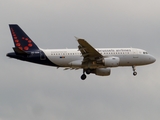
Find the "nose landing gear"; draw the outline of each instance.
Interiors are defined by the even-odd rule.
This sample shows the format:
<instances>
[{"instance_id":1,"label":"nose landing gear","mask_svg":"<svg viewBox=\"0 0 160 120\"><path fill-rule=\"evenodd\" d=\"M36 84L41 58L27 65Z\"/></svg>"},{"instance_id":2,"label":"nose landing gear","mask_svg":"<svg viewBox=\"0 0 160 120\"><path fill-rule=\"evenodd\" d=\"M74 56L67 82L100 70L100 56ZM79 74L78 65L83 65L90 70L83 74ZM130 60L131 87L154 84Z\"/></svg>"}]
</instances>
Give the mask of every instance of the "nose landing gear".
<instances>
[{"instance_id":1,"label":"nose landing gear","mask_svg":"<svg viewBox=\"0 0 160 120\"><path fill-rule=\"evenodd\" d=\"M137 74L135 67L136 66L132 66L133 71L133 75L136 76Z\"/></svg>"},{"instance_id":2,"label":"nose landing gear","mask_svg":"<svg viewBox=\"0 0 160 120\"><path fill-rule=\"evenodd\" d=\"M137 72L133 72L133 75L136 76L137 74Z\"/></svg>"}]
</instances>

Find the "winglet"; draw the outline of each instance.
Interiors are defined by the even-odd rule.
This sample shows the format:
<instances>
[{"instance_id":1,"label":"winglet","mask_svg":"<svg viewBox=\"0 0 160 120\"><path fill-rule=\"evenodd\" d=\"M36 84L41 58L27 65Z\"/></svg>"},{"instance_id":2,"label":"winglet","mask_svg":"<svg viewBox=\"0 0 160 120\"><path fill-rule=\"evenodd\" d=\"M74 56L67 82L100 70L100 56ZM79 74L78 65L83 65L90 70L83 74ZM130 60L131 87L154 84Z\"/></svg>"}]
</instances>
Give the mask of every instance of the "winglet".
<instances>
[{"instance_id":1,"label":"winglet","mask_svg":"<svg viewBox=\"0 0 160 120\"><path fill-rule=\"evenodd\" d=\"M74 36L76 39L76 40L80 39L78 37Z\"/></svg>"}]
</instances>

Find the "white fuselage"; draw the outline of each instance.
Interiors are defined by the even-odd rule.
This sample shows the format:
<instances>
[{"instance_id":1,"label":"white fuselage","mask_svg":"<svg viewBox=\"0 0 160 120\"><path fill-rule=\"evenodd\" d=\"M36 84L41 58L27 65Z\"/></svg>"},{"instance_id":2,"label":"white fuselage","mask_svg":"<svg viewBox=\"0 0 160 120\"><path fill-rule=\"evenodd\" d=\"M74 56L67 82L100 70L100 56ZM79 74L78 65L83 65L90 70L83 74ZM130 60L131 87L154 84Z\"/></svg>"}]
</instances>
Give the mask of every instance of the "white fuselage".
<instances>
[{"instance_id":1,"label":"white fuselage","mask_svg":"<svg viewBox=\"0 0 160 120\"><path fill-rule=\"evenodd\" d=\"M59 67L63 67L66 69L64 70L71 69L83 69L83 73L81 77L82 81L86 79L86 74L89 75L90 73L101 76L109 76L111 72L111 71L110 67L127 66L132 66L134 76L138 74L135 70L136 65L137 66L150 64L156 61L156 60L152 55L148 54L145 50L133 48L95 48L86 41L86 40L79 38L76 37L78 44L77 49L40 49L29 37L17 24L10 24L9 26L15 47L13 47L14 52L7 53L8 57L17 59L30 62L39 64L44 65Z\"/></svg>"},{"instance_id":2,"label":"white fuselage","mask_svg":"<svg viewBox=\"0 0 160 120\"><path fill-rule=\"evenodd\" d=\"M137 66L149 64L155 62L155 58L151 55L146 52L145 50L133 48L100 48L95 49L105 57L103 58L112 57L110 56L118 57L120 59L119 66ZM57 65L61 67L73 67L73 68L78 66L71 66L73 65L69 64L74 61L83 60L83 57L81 53L78 49L41 49L45 54L50 61ZM99 66L92 65L89 67L98 68L104 68L108 66L98 65ZM79 66L78 67L79 68L83 68L83 66Z\"/></svg>"}]
</instances>

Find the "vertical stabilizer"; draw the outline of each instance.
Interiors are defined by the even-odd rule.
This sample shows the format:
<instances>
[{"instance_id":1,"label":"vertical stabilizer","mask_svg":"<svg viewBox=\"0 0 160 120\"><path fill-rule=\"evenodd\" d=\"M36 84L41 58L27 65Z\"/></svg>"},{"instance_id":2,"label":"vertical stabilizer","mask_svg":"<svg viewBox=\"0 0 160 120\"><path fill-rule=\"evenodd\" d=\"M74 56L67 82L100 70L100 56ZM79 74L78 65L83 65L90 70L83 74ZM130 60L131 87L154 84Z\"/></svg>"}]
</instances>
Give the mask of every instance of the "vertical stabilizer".
<instances>
[{"instance_id":1,"label":"vertical stabilizer","mask_svg":"<svg viewBox=\"0 0 160 120\"><path fill-rule=\"evenodd\" d=\"M23 51L32 51L39 50L39 48L37 46L29 37L17 24L11 24L9 25L11 32L12 36L15 47L16 48L17 48Z\"/></svg>"}]
</instances>

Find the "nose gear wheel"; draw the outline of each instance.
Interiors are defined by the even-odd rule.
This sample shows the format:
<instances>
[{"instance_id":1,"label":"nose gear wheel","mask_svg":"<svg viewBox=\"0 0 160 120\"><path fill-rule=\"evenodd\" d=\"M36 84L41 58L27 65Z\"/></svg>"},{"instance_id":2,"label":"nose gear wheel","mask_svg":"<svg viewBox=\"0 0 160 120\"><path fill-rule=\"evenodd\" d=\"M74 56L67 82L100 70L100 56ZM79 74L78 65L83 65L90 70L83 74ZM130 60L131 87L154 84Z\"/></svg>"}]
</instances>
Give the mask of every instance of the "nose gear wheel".
<instances>
[{"instance_id":1,"label":"nose gear wheel","mask_svg":"<svg viewBox=\"0 0 160 120\"><path fill-rule=\"evenodd\" d=\"M133 75L136 76L137 74L135 67L136 66L132 66L133 71Z\"/></svg>"}]
</instances>

